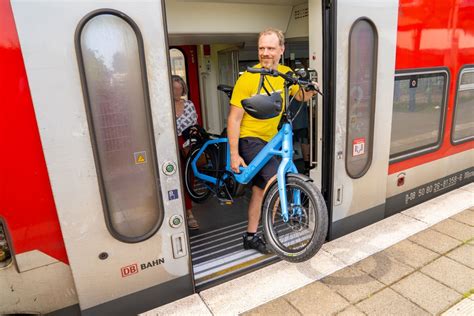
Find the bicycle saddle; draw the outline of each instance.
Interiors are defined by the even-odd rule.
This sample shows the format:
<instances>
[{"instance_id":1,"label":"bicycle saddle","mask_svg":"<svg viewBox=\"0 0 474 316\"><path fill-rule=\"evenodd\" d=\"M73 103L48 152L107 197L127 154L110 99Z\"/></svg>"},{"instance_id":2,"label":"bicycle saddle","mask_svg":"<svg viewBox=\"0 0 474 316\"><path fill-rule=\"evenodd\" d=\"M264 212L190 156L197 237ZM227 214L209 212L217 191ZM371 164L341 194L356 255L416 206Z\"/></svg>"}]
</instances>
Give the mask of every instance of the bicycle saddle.
<instances>
[{"instance_id":1,"label":"bicycle saddle","mask_svg":"<svg viewBox=\"0 0 474 316\"><path fill-rule=\"evenodd\" d=\"M282 100L280 92L273 92L269 95L265 94L257 94L249 98L245 99L241 101L243 107L246 112L253 117L259 119L268 119L276 117L281 113L282 107Z\"/></svg>"}]
</instances>

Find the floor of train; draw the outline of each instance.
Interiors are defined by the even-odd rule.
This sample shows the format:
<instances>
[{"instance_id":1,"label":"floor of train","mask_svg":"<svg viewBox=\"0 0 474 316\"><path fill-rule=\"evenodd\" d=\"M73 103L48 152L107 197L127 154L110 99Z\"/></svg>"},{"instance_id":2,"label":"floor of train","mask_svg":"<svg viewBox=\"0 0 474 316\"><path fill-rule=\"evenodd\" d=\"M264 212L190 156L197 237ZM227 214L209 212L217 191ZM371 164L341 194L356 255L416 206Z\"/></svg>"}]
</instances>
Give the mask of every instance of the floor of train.
<instances>
[{"instance_id":1,"label":"floor of train","mask_svg":"<svg viewBox=\"0 0 474 316\"><path fill-rule=\"evenodd\" d=\"M191 254L195 280L196 290L199 291L214 285L236 277L242 274L269 264L278 260L278 258L272 255L263 255L254 250L244 250L242 244L242 235L245 233L247 225L247 210L250 193L239 198L231 205L220 205L218 201L215 197L210 197L205 203L193 205L193 213L199 223L199 230L190 231L190 238ZM259 230L261 233L261 226Z\"/></svg>"}]
</instances>

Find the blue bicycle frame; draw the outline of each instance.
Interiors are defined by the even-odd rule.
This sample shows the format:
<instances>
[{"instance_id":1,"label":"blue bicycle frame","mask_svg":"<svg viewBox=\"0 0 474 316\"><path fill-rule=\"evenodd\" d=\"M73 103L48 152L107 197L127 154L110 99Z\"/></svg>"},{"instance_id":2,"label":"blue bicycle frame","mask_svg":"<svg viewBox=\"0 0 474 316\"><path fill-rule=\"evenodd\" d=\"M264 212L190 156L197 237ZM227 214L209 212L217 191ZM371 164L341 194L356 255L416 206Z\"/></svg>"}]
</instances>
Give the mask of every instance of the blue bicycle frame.
<instances>
[{"instance_id":1,"label":"blue bicycle frame","mask_svg":"<svg viewBox=\"0 0 474 316\"><path fill-rule=\"evenodd\" d=\"M277 179L279 191L281 209L283 221L287 222L289 219L286 187L286 180L285 175L288 173L298 173L297 169L293 161L293 135L291 123L285 122L280 130L265 146L250 163L247 167L240 167L240 173L235 173L231 170L230 155L230 146L226 145L226 171L234 175L237 182L244 184L249 183L252 179L265 165L273 156L281 156L282 159L277 172ZM209 145L224 143L228 142L228 138L220 138L207 141L202 147L192 162L192 167L195 177L201 180L217 185L219 179L202 173L197 169L197 161L204 151ZM296 206L301 205L300 193L298 190L294 193L292 204ZM301 215L301 208L297 207L293 209L293 215Z\"/></svg>"}]
</instances>

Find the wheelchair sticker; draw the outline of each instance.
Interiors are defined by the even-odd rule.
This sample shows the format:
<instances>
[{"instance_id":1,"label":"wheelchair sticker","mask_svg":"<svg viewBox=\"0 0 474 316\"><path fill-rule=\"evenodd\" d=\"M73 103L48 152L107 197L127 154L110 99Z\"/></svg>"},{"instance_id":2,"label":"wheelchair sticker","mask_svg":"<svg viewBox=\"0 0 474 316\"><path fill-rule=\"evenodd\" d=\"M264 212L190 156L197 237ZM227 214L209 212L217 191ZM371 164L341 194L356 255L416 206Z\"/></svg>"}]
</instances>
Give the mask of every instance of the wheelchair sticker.
<instances>
[{"instance_id":1,"label":"wheelchair sticker","mask_svg":"<svg viewBox=\"0 0 474 316\"><path fill-rule=\"evenodd\" d=\"M359 156L364 154L365 152L365 138L357 138L353 140L353 149L352 156Z\"/></svg>"},{"instance_id":2,"label":"wheelchair sticker","mask_svg":"<svg viewBox=\"0 0 474 316\"><path fill-rule=\"evenodd\" d=\"M146 151L143 151L139 152L134 152L134 158L135 164L143 164L147 162L146 153Z\"/></svg>"},{"instance_id":3,"label":"wheelchair sticker","mask_svg":"<svg viewBox=\"0 0 474 316\"><path fill-rule=\"evenodd\" d=\"M178 199L178 190L176 189L172 189L174 190L169 190L168 193L168 198L170 201L173 200Z\"/></svg>"}]
</instances>

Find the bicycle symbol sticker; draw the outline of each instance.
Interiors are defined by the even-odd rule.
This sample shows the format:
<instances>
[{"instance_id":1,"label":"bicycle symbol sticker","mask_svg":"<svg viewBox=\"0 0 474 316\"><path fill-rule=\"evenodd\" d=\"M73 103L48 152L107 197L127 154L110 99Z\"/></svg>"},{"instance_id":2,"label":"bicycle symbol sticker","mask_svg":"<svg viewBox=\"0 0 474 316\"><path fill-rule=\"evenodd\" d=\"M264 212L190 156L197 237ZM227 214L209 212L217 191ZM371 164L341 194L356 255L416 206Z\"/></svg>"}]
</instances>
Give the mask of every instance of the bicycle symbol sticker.
<instances>
[{"instance_id":1,"label":"bicycle symbol sticker","mask_svg":"<svg viewBox=\"0 0 474 316\"><path fill-rule=\"evenodd\" d=\"M172 189L174 190L169 190L168 193L168 200L173 200L178 199L178 190L176 189Z\"/></svg>"},{"instance_id":2,"label":"bicycle symbol sticker","mask_svg":"<svg viewBox=\"0 0 474 316\"><path fill-rule=\"evenodd\" d=\"M356 156L363 155L365 152L365 138L357 138L353 140L353 149L352 156Z\"/></svg>"},{"instance_id":3,"label":"bicycle symbol sticker","mask_svg":"<svg viewBox=\"0 0 474 316\"><path fill-rule=\"evenodd\" d=\"M135 164L143 164L147 162L146 153L146 151L143 151L139 152L134 152L134 158Z\"/></svg>"}]
</instances>

